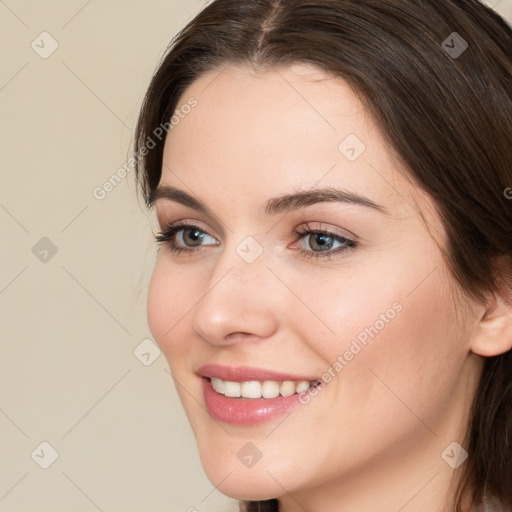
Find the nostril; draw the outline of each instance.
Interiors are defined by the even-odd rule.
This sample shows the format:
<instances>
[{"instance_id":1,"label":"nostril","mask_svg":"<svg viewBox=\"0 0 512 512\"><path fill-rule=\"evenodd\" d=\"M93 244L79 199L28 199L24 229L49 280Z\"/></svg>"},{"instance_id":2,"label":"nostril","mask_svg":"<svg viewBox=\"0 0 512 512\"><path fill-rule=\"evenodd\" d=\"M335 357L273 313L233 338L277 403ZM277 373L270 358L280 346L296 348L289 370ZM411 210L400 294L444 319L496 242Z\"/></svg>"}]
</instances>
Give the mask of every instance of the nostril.
<instances>
[{"instance_id":1,"label":"nostril","mask_svg":"<svg viewBox=\"0 0 512 512\"><path fill-rule=\"evenodd\" d=\"M226 335L225 338L226 340L231 342L246 341L251 341L251 338L259 339L259 337L258 336L251 333L245 332L234 332Z\"/></svg>"}]
</instances>

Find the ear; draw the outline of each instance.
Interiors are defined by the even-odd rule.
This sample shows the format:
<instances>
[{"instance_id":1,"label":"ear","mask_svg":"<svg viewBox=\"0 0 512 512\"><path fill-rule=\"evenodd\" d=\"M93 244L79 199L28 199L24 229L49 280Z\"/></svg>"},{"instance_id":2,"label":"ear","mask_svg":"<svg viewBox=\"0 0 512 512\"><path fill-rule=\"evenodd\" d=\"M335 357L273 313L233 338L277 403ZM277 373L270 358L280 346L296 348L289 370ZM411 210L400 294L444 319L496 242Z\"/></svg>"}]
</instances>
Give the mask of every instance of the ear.
<instances>
[{"instance_id":1,"label":"ear","mask_svg":"<svg viewBox=\"0 0 512 512\"><path fill-rule=\"evenodd\" d=\"M485 308L474 336L470 345L471 351L476 354L487 357L502 354L512 349L512 276L510 264L510 258L504 257L496 261L498 276L497 280L498 286L498 290L490 296Z\"/></svg>"}]
</instances>

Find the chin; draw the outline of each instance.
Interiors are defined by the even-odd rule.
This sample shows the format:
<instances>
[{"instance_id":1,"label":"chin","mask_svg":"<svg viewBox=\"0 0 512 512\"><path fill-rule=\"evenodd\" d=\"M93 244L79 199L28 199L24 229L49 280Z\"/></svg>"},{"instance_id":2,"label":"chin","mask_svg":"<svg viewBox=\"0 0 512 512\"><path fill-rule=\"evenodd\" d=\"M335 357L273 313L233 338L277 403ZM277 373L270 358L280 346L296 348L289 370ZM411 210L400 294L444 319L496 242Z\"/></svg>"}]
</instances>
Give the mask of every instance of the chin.
<instances>
[{"instance_id":1,"label":"chin","mask_svg":"<svg viewBox=\"0 0 512 512\"><path fill-rule=\"evenodd\" d=\"M210 453L206 454L201 454L201 462L206 475L212 484L222 493L231 498L241 500L266 500L275 498L283 494L283 488L270 475L266 470L263 460L260 460L251 467L247 467L240 461L236 455L232 457L225 455L215 457Z\"/></svg>"},{"instance_id":2,"label":"chin","mask_svg":"<svg viewBox=\"0 0 512 512\"><path fill-rule=\"evenodd\" d=\"M231 498L239 500L247 500L256 501L273 499L279 497L283 492L282 487L278 486L268 475L260 480L252 478L249 473L246 477L236 476L233 472L226 480L219 485L219 478L213 480L209 477L212 485L216 485L218 490L223 494ZM215 472L217 478L218 476Z\"/></svg>"}]
</instances>

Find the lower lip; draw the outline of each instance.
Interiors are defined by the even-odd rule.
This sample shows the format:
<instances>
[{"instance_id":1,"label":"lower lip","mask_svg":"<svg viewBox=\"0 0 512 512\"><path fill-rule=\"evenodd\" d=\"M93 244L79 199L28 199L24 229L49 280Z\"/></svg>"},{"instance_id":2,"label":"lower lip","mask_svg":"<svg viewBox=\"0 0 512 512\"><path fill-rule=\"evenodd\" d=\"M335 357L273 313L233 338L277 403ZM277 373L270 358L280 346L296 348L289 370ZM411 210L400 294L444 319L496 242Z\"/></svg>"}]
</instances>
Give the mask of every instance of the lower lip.
<instances>
[{"instance_id":1,"label":"lower lip","mask_svg":"<svg viewBox=\"0 0 512 512\"><path fill-rule=\"evenodd\" d=\"M226 423L240 425L248 426L260 424L270 420L294 408L300 404L299 394L297 393L287 397L280 396L268 399L264 398L255 399L239 398L231 398L216 392L213 388L209 379L202 377L202 384L206 406L210 415L219 421Z\"/></svg>"}]
</instances>

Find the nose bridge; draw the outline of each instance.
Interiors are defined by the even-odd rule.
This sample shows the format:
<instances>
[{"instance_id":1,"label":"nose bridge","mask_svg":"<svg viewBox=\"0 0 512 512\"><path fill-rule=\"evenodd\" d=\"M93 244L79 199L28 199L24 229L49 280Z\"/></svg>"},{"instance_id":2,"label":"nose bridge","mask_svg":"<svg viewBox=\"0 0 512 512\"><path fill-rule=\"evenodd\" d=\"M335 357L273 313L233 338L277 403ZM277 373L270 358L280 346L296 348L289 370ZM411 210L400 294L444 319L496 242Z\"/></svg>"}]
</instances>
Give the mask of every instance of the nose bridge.
<instances>
[{"instance_id":1,"label":"nose bridge","mask_svg":"<svg viewBox=\"0 0 512 512\"><path fill-rule=\"evenodd\" d=\"M211 343L224 344L235 337L229 335L236 333L246 333L260 337L269 337L277 326L276 296L273 291L276 284L274 276L267 267L270 252L252 237L247 237L236 245L226 246L222 254L218 257L212 270L204 294L195 307L192 318L192 326L196 333Z\"/></svg>"}]
</instances>

